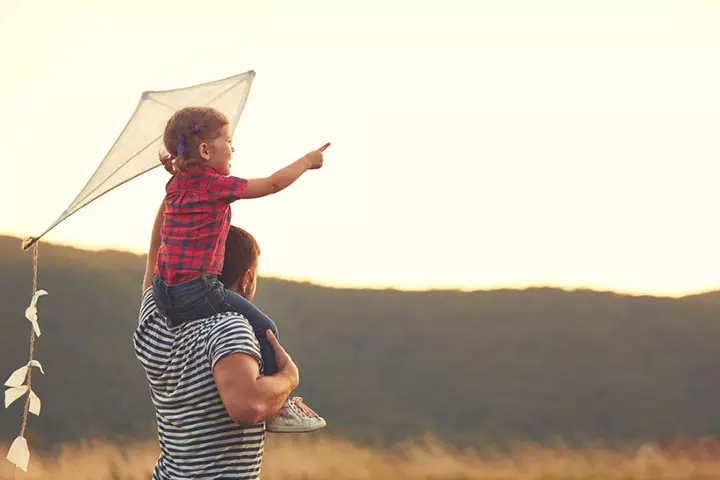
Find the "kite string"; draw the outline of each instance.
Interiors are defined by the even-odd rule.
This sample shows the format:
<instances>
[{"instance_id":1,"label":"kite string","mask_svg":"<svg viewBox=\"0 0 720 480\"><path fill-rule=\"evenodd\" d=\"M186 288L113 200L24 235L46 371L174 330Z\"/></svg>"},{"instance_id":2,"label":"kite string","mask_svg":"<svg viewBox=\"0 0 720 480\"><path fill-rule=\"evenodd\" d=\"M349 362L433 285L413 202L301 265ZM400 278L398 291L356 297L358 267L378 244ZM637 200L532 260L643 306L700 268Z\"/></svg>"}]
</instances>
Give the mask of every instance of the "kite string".
<instances>
[{"instance_id":1,"label":"kite string","mask_svg":"<svg viewBox=\"0 0 720 480\"><path fill-rule=\"evenodd\" d=\"M30 403L31 381L33 367L30 365L27 371L26 383L28 388L28 392L25 403L23 414L23 418L20 432L20 436L24 437L26 429ZM38 257L38 243L34 243L33 248L33 297L37 291ZM33 327L31 324L30 333L29 361L32 362L34 353L35 339L35 332ZM13 480L15 480L18 467L16 465L13 471Z\"/></svg>"},{"instance_id":2,"label":"kite string","mask_svg":"<svg viewBox=\"0 0 720 480\"><path fill-rule=\"evenodd\" d=\"M27 380L28 394L26 398L23 415L23 419L21 427L20 436L24 436L26 428L30 403L31 380L32 374L32 368L31 365L27 372ZM32 293L33 297L37 291L38 263L38 243L33 244L33 286ZM32 362L34 353L35 339L35 331L31 324L30 333L29 362Z\"/></svg>"}]
</instances>

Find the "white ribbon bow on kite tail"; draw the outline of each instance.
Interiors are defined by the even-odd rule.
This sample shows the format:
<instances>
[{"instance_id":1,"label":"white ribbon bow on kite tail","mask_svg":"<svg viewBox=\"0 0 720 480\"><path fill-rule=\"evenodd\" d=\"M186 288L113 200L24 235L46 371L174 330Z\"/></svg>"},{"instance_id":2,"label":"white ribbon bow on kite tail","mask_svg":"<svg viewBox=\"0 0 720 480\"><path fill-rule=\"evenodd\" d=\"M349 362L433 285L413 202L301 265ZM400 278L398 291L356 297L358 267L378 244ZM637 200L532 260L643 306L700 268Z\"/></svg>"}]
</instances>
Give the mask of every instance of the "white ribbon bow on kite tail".
<instances>
[{"instance_id":1,"label":"white ribbon bow on kite tail","mask_svg":"<svg viewBox=\"0 0 720 480\"><path fill-rule=\"evenodd\" d=\"M44 375L44 371L39 361L33 360L24 366L19 368L13 372L4 385L10 387L5 392L5 408L7 408L16 400L29 391L30 401L29 411L36 415L40 415L41 403L39 398L27 385L23 385L27 376L28 368L37 366Z\"/></svg>"},{"instance_id":2,"label":"white ribbon bow on kite tail","mask_svg":"<svg viewBox=\"0 0 720 480\"><path fill-rule=\"evenodd\" d=\"M29 307L27 308L25 313L26 317L31 323L35 332L36 336L40 337L41 333L38 323L37 310L37 302L40 296L49 294L44 290L38 290L33 296Z\"/></svg>"}]
</instances>

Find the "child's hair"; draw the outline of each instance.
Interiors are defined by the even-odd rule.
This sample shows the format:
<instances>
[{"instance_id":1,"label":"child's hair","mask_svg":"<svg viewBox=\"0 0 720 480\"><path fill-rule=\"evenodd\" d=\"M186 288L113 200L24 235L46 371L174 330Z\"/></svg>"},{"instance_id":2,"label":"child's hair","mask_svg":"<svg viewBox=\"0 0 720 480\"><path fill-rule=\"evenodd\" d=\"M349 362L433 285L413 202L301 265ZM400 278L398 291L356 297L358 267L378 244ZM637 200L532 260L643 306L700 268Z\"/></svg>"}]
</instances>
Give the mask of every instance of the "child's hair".
<instances>
[{"instance_id":1,"label":"child's hair","mask_svg":"<svg viewBox=\"0 0 720 480\"><path fill-rule=\"evenodd\" d=\"M205 107L187 107L176 112L167 122L163 137L164 145L171 157L161 160L167 172L173 173L177 171L187 171L189 167L203 163L198 151L198 147L204 140L211 140L218 137L222 128L230 123L228 118L221 112L213 108Z\"/></svg>"}]
</instances>

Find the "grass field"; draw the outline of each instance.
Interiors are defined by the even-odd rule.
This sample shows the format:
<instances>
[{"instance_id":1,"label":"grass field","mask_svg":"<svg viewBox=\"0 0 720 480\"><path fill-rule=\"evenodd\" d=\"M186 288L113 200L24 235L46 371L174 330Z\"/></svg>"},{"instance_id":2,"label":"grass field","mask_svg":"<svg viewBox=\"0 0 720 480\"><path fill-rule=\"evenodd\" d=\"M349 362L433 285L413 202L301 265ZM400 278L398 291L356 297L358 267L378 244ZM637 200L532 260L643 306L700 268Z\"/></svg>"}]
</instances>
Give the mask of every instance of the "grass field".
<instances>
[{"instance_id":1,"label":"grass field","mask_svg":"<svg viewBox=\"0 0 720 480\"><path fill-rule=\"evenodd\" d=\"M652 445L614 449L591 447L578 450L556 444L551 447L532 444L519 444L501 453L484 450L456 450L429 438L422 444L397 445L383 452L336 439L279 436L269 436L261 475L264 480L404 479L452 480L487 479L559 480L566 479L650 480L661 479L720 479L720 448L716 442L700 441L677 443L662 448ZM90 442L80 445L65 445L58 447L55 455L33 455L27 474L17 469L16 479L91 480L132 480L149 479L158 453L158 447L152 442L121 446L98 442ZM0 469L0 480L13 478L13 466L4 460Z\"/></svg>"}]
</instances>

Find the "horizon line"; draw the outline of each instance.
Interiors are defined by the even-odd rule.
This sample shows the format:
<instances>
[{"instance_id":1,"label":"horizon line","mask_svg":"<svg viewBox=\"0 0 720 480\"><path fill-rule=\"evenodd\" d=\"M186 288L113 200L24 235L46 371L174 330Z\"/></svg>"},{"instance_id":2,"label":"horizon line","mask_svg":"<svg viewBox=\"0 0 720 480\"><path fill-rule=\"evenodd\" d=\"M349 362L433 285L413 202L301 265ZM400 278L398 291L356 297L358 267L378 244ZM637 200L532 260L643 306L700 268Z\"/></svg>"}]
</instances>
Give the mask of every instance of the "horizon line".
<instances>
[{"instance_id":1,"label":"horizon line","mask_svg":"<svg viewBox=\"0 0 720 480\"><path fill-rule=\"evenodd\" d=\"M412 293L435 292L446 292L471 293L501 291L554 290L568 292L589 292L639 298L644 297L678 299L693 297L720 292L720 288L695 291L688 291L676 294L653 292L643 292L618 289L590 287L578 285L574 286L546 284L500 285L483 288L464 288L459 286L435 287L431 286L414 288L387 285L343 284L333 284L307 278L271 274L267 275L259 275L260 278L307 284L323 288L346 290L392 291ZM140 253L127 249L104 247L80 247L75 245L52 241L41 241L45 244L57 247L92 253L117 253L143 257L147 256L147 253ZM0 233L0 237L17 240L20 251L24 238L8 233Z\"/></svg>"}]
</instances>

